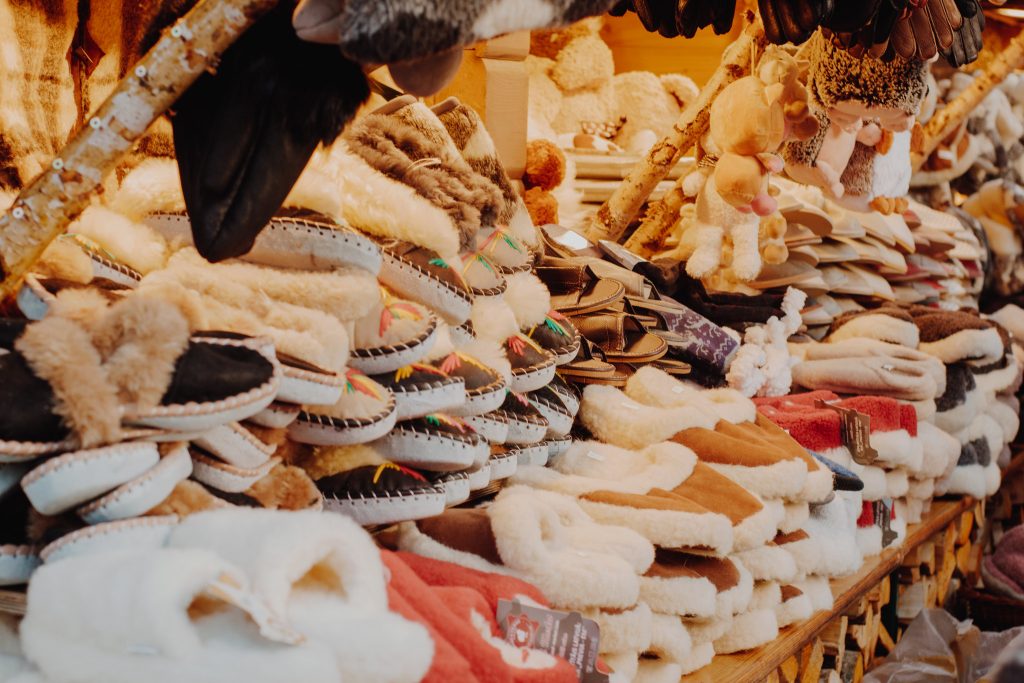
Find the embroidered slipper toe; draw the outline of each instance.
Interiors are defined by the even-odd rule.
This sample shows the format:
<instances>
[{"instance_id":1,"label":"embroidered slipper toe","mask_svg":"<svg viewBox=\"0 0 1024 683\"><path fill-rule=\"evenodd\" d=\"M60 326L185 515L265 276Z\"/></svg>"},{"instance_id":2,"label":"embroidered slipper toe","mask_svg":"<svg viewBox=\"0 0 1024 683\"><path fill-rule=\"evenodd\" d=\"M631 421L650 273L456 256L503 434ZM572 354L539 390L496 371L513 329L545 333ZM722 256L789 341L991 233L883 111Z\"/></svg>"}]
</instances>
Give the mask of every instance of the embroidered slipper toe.
<instances>
[{"instance_id":1,"label":"embroidered slipper toe","mask_svg":"<svg viewBox=\"0 0 1024 683\"><path fill-rule=\"evenodd\" d=\"M238 423L230 423L212 429L191 440L200 448L230 465L243 468L253 468L258 467L268 461L277 449L276 445L264 443L251 432Z\"/></svg>"},{"instance_id":2,"label":"embroidered slipper toe","mask_svg":"<svg viewBox=\"0 0 1024 683\"><path fill-rule=\"evenodd\" d=\"M422 305L399 299L382 287L381 304L367 315L354 323L353 343L350 352L349 365L367 374L379 374L393 372L406 365L420 361L433 346L437 338L438 327L436 318Z\"/></svg>"},{"instance_id":3,"label":"embroidered slipper toe","mask_svg":"<svg viewBox=\"0 0 1024 683\"><path fill-rule=\"evenodd\" d=\"M449 376L464 379L466 397L464 405L448 410L451 414L461 416L480 415L494 411L501 406L505 398L507 384L504 377L494 369L485 365L470 355L456 351L431 364Z\"/></svg>"},{"instance_id":4,"label":"embroidered slipper toe","mask_svg":"<svg viewBox=\"0 0 1024 683\"><path fill-rule=\"evenodd\" d=\"M467 501L471 494L471 485L470 476L465 470L455 472L431 473L426 476L434 485L444 489L447 507L459 505Z\"/></svg>"},{"instance_id":5,"label":"embroidered slipper toe","mask_svg":"<svg viewBox=\"0 0 1024 683\"><path fill-rule=\"evenodd\" d=\"M524 242L517 237L507 228L497 228L488 233L485 229L480 231L477 236L478 248L479 252L488 258L498 269L502 274L510 274L529 271L534 267L535 255Z\"/></svg>"},{"instance_id":6,"label":"embroidered slipper toe","mask_svg":"<svg viewBox=\"0 0 1024 683\"><path fill-rule=\"evenodd\" d=\"M609 279L601 279L588 265L574 265L570 266L542 266L535 269L535 273L548 287L551 293L551 307L566 316L582 315L608 308L623 298L625 294L625 286L619 282Z\"/></svg>"},{"instance_id":7,"label":"embroidered slipper toe","mask_svg":"<svg viewBox=\"0 0 1024 683\"><path fill-rule=\"evenodd\" d=\"M150 468L157 464L160 458L157 446L149 442L130 442L92 449L73 451L51 459L35 468L22 479L22 487L35 509L45 515L55 515L87 502L143 474Z\"/></svg>"},{"instance_id":8,"label":"embroidered slipper toe","mask_svg":"<svg viewBox=\"0 0 1024 683\"><path fill-rule=\"evenodd\" d=\"M430 517L442 513L445 507L446 493L417 473L394 464L385 464L380 466L365 465L317 480L317 486L324 494L324 510L330 512L336 512L347 515L363 526L393 523Z\"/></svg>"},{"instance_id":9,"label":"embroidered slipper toe","mask_svg":"<svg viewBox=\"0 0 1024 683\"><path fill-rule=\"evenodd\" d=\"M383 263L379 277L381 282L400 295L423 304L440 315L450 324L457 326L469 319L472 305L472 292L459 273L434 251L408 243L395 240L382 243Z\"/></svg>"},{"instance_id":10,"label":"embroidered slipper toe","mask_svg":"<svg viewBox=\"0 0 1024 683\"><path fill-rule=\"evenodd\" d=\"M505 442L509 444L532 444L543 440L548 430L548 422L537 409L532 406L525 395L510 391L497 413L508 420L509 426Z\"/></svg>"},{"instance_id":11,"label":"embroidered slipper toe","mask_svg":"<svg viewBox=\"0 0 1024 683\"><path fill-rule=\"evenodd\" d=\"M552 309L545 318L543 323L521 331L541 348L554 356L556 365L561 366L573 361L580 351L581 339L579 332L569 319Z\"/></svg>"},{"instance_id":12,"label":"embroidered slipper toe","mask_svg":"<svg viewBox=\"0 0 1024 683\"><path fill-rule=\"evenodd\" d=\"M258 426L273 429L282 429L287 427L293 423L298 417L301 410L301 406L293 404L274 401L268 406L259 412L247 418L247 421Z\"/></svg>"},{"instance_id":13,"label":"embroidered slipper toe","mask_svg":"<svg viewBox=\"0 0 1024 683\"><path fill-rule=\"evenodd\" d=\"M562 438L568 435L573 425L574 416L566 406L557 392L549 387L544 387L538 390L527 394L527 398L530 403L548 423L548 428L546 434L547 438Z\"/></svg>"},{"instance_id":14,"label":"embroidered slipper toe","mask_svg":"<svg viewBox=\"0 0 1024 683\"><path fill-rule=\"evenodd\" d=\"M395 462L418 469L433 471L453 471L462 470L486 460L490 452L488 444L467 424L460 419L441 414L430 414L425 417L399 422L393 430L374 444L384 456Z\"/></svg>"},{"instance_id":15,"label":"embroidered slipper toe","mask_svg":"<svg viewBox=\"0 0 1024 683\"><path fill-rule=\"evenodd\" d=\"M192 476L198 481L211 488L230 493L238 493L244 491L268 474L273 467L280 463L280 458L271 458L260 465L250 468L243 468L228 464L209 456L197 448L192 450Z\"/></svg>"},{"instance_id":16,"label":"embroidered slipper toe","mask_svg":"<svg viewBox=\"0 0 1024 683\"><path fill-rule=\"evenodd\" d=\"M282 368L282 375L278 392L275 401L300 405L334 405L341 397L346 380L342 375L277 351L277 356Z\"/></svg>"},{"instance_id":17,"label":"embroidered slipper toe","mask_svg":"<svg viewBox=\"0 0 1024 683\"><path fill-rule=\"evenodd\" d=\"M507 450L502 446L492 446L489 459L490 469L490 482L492 483L512 477L517 472L519 462L518 453L511 450Z\"/></svg>"},{"instance_id":18,"label":"embroidered slipper toe","mask_svg":"<svg viewBox=\"0 0 1024 683\"><path fill-rule=\"evenodd\" d=\"M537 390L549 383L555 375L556 369L555 357L549 352L543 349L528 337L520 333L508 338L505 343L507 356L512 366L512 377L510 386L512 390L520 393Z\"/></svg>"},{"instance_id":19,"label":"embroidered slipper toe","mask_svg":"<svg viewBox=\"0 0 1024 683\"><path fill-rule=\"evenodd\" d=\"M43 547L39 554L43 562L51 564L70 557L101 552L111 552L121 550L136 550L156 549L164 546L172 528L179 522L177 514L139 517L84 527L64 535Z\"/></svg>"},{"instance_id":20,"label":"embroidered slipper toe","mask_svg":"<svg viewBox=\"0 0 1024 683\"><path fill-rule=\"evenodd\" d=\"M474 300L481 298L501 298L507 289L509 283L489 259L480 252L462 255L462 277L468 286Z\"/></svg>"},{"instance_id":21,"label":"embroidered slipper toe","mask_svg":"<svg viewBox=\"0 0 1024 683\"><path fill-rule=\"evenodd\" d=\"M289 426L289 438L296 442L313 445L342 446L369 442L387 434L396 424L398 417L397 401L391 392L356 370L350 369L346 374L347 381L342 396L332 408L319 407L314 410L303 410L296 421Z\"/></svg>"},{"instance_id":22,"label":"embroidered slipper toe","mask_svg":"<svg viewBox=\"0 0 1024 683\"><path fill-rule=\"evenodd\" d=\"M463 420L470 426L483 438L491 444L503 444L507 439L510 427L510 420L500 409L483 415L467 416Z\"/></svg>"},{"instance_id":23,"label":"embroidered slipper toe","mask_svg":"<svg viewBox=\"0 0 1024 683\"><path fill-rule=\"evenodd\" d=\"M325 215L310 211L284 208L260 232L249 252L241 257L242 260L263 265L302 270L326 270L349 267L358 267L376 275L380 270L382 259L379 248L368 238L346 226L340 225ZM193 244L191 223L187 214L164 212L149 214L143 221L170 241L188 245Z\"/></svg>"},{"instance_id":24,"label":"embroidered slipper toe","mask_svg":"<svg viewBox=\"0 0 1024 683\"><path fill-rule=\"evenodd\" d=\"M461 377L451 377L439 369L423 363L412 363L391 373L373 376L372 379L391 391L397 403L398 419L410 419L424 416L431 413L448 411L459 408L465 403L466 397L465 382Z\"/></svg>"},{"instance_id":25,"label":"embroidered slipper toe","mask_svg":"<svg viewBox=\"0 0 1024 683\"><path fill-rule=\"evenodd\" d=\"M164 455L158 463L139 476L76 511L79 516L89 524L111 522L140 516L157 505L168 497L178 483L188 478L193 472L193 462L185 445L180 445Z\"/></svg>"}]
</instances>

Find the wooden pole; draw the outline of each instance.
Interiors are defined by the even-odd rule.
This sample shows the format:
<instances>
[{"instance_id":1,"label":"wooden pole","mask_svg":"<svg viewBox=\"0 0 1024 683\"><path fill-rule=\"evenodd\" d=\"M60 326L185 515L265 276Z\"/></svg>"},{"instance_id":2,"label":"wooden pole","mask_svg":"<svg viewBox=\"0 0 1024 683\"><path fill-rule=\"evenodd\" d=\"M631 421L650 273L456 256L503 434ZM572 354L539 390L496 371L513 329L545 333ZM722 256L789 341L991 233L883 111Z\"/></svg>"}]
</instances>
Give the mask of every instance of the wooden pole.
<instances>
[{"instance_id":1,"label":"wooden pole","mask_svg":"<svg viewBox=\"0 0 1024 683\"><path fill-rule=\"evenodd\" d=\"M650 205L648 211L640 225L624 244L626 248L636 254L645 258L650 258L658 251L672 227L679 218L681 209L685 202L685 196L681 186L685 178L685 173L663 197L660 201Z\"/></svg>"},{"instance_id":2,"label":"wooden pole","mask_svg":"<svg viewBox=\"0 0 1024 683\"><path fill-rule=\"evenodd\" d=\"M206 70L215 67L217 59L255 20L276 5L277 0L200 0L190 11L163 33L155 45L117 85L85 127L77 132L47 168L27 186L0 220L0 300L14 296L25 275L50 242L59 236L87 205L105 177L158 117L170 108L182 93Z\"/></svg>"},{"instance_id":3,"label":"wooden pole","mask_svg":"<svg viewBox=\"0 0 1024 683\"><path fill-rule=\"evenodd\" d=\"M948 135L960 125L965 118L969 116L988 94L1024 61L1024 31L1018 33L960 95L935 114L923 127L921 148L912 153L912 167L915 172L920 169L930 155Z\"/></svg>"},{"instance_id":4,"label":"wooden pole","mask_svg":"<svg viewBox=\"0 0 1024 683\"><path fill-rule=\"evenodd\" d=\"M710 105L721 91L729 84L748 73L753 53L760 53L767 44L761 19L749 11L744 14L747 25L740 37L725 50L720 64L698 97L686 107L667 136L653 146L644 157L628 174L612 195L598 210L586 227L586 235L593 241L605 239L618 241L659 182L665 178L683 154L695 144L708 128Z\"/></svg>"}]
</instances>

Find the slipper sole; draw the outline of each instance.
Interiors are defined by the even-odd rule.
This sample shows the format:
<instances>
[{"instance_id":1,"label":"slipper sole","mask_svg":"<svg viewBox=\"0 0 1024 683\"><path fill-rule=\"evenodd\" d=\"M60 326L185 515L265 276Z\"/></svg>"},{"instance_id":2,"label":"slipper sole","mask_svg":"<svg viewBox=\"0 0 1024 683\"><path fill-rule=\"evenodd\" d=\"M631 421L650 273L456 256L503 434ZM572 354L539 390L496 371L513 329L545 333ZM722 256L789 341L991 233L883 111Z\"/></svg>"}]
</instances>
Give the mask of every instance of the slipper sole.
<instances>
[{"instance_id":1,"label":"slipper sole","mask_svg":"<svg viewBox=\"0 0 1024 683\"><path fill-rule=\"evenodd\" d=\"M444 489L446 501L446 507L458 505L467 501L471 495L470 478L465 472L455 472L447 475L436 481L436 485L440 486Z\"/></svg>"},{"instance_id":2,"label":"slipper sole","mask_svg":"<svg viewBox=\"0 0 1024 683\"><path fill-rule=\"evenodd\" d=\"M119 550L134 550L157 549L163 547L173 528L179 521L178 515L165 515L163 516L140 517L95 525L74 531L45 546L40 553L40 558L45 563L52 563L70 557L96 552L107 552Z\"/></svg>"},{"instance_id":3,"label":"slipper sole","mask_svg":"<svg viewBox=\"0 0 1024 683\"><path fill-rule=\"evenodd\" d=\"M556 361L552 358L540 366L536 366L529 368L513 370L510 388L517 393L526 393L531 391L535 391L547 385L554 377L556 370Z\"/></svg>"},{"instance_id":4,"label":"slipper sole","mask_svg":"<svg viewBox=\"0 0 1024 683\"><path fill-rule=\"evenodd\" d=\"M313 221L290 217L276 217L261 231L252 248L241 260L270 266L306 270L327 270L349 267L357 267L377 276L382 264L381 251L371 240L348 228L329 226Z\"/></svg>"},{"instance_id":5,"label":"slipper sole","mask_svg":"<svg viewBox=\"0 0 1024 683\"><path fill-rule=\"evenodd\" d=\"M513 450L506 453L491 455L489 460L490 464L490 483L506 479L514 475L518 469L518 456Z\"/></svg>"},{"instance_id":6,"label":"slipper sole","mask_svg":"<svg viewBox=\"0 0 1024 683\"><path fill-rule=\"evenodd\" d=\"M425 387L406 390L398 389L392 389L396 401L399 420L411 419L421 417L434 413L444 413L456 409L464 404L466 397L465 384L461 378L449 378L441 382L437 382Z\"/></svg>"},{"instance_id":7,"label":"slipper sole","mask_svg":"<svg viewBox=\"0 0 1024 683\"><path fill-rule=\"evenodd\" d=\"M241 468L256 468L267 462L276 450L277 446L264 443L238 423L230 423L212 429L192 440L196 445L230 465Z\"/></svg>"},{"instance_id":8,"label":"slipper sole","mask_svg":"<svg viewBox=\"0 0 1024 683\"><path fill-rule=\"evenodd\" d=\"M550 454L550 450L547 442L541 442L538 444L514 447L510 452L515 454L517 458L518 467L531 466L545 466L549 460Z\"/></svg>"},{"instance_id":9,"label":"slipper sole","mask_svg":"<svg viewBox=\"0 0 1024 683\"><path fill-rule=\"evenodd\" d=\"M28 545L18 545L8 544L0 546L0 586L9 586L27 584L32 574L42 563L36 547Z\"/></svg>"},{"instance_id":10,"label":"slipper sole","mask_svg":"<svg viewBox=\"0 0 1024 683\"><path fill-rule=\"evenodd\" d=\"M460 471L484 461L489 456L489 446L483 439L473 436L464 436L434 433L418 430L407 424L399 423L391 432L377 441L375 445L389 460L415 468L431 471Z\"/></svg>"},{"instance_id":11,"label":"slipper sole","mask_svg":"<svg viewBox=\"0 0 1024 683\"><path fill-rule=\"evenodd\" d=\"M466 399L463 405L450 409L448 413L455 416L464 417L489 413L500 408L505 399L507 386L503 378L501 380L481 389L466 392Z\"/></svg>"},{"instance_id":12,"label":"slipper sole","mask_svg":"<svg viewBox=\"0 0 1024 683\"><path fill-rule=\"evenodd\" d=\"M526 395L531 404L548 422L548 427L545 436L552 438L560 438L565 436L571 431L573 424L573 416L566 411L564 407L560 408L546 401Z\"/></svg>"},{"instance_id":13,"label":"slipper sole","mask_svg":"<svg viewBox=\"0 0 1024 683\"><path fill-rule=\"evenodd\" d=\"M464 421L472 427L483 438L491 444L500 444L504 443L508 436L510 423L508 419L502 415L493 413L486 413L488 414L469 416L464 417Z\"/></svg>"},{"instance_id":14,"label":"slipper sole","mask_svg":"<svg viewBox=\"0 0 1024 683\"><path fill-rule=\"evenodd\" d=\"M246 419L247 421L259 426L272 429L281 429L286 428L294 422L298 417L301 410L300 406L293 404L286 404L274 402L258 413Z\"/></svg>"},{"instance_id":15,"label":"slipper sole","mask_svg":"<svg viewBox=\"0 0 1024 683\"><path fill-rule=\"evenodd\" d=\"M129 442L93 449L70 452L47 461L24 476L21 481L22 487L32 506L43 515L55 515L75 507L104 494L136 478L158 463L160 459L157 447L152 442Z\"/></svg>"},{"instance_id":16,"label":"slipper sole","mask_svg":"<svg viewBox=\"0 0 1024 683\"><path fill-rule=\"evenodd\" d=\"M477 469L467 470L470 492L478 491L487 487L491 481L491 466L489 461Z\"/></svg>"},{"instance_id":17,"label":"slipper sole","mask_svg":"<svg viewBox=\"0 0 1024 683\"><path fill-rule=\"evenodd\" d=\"M472 300L468 293L459 290L433 276L409 262L385 251L379 277L381 282L404 298L420 302L438 313L451 325L457 326L469 319L472 306Z\"/></svg>"},{"instance_id":18,"label":"slipper sole","mask_svg":"<svg viewBox=\"0 0 1024 683\"><path fill-rule=\"evenodd\" d=\"M346 498L324 497L324 511L344 514L363 526L381 525L427 518L441 514L445 508L446 494L441 488L434 488L415 492L391 495L384 497L360 498Z\"/></svg>"},{"instance_id":19,"label":"slipper sole","mask_svg":"<svg viewBox=\"0 0 1024 683\"><path fill-rule=\"evenodd\" d=\"M282 376L279 389L275 401L303 405L322 405L333 406L341 397L345 382L345 378L336 374L319 373L282 364Z\"/></svg>"},{"instance_id":20,"label":"slipper sole","mask_svg":"<svg viewBox=\"0 0 1024 683\"><path fill-rule=\"evenodd\" d=\"M350 350L349 366L368 375L384 374L394 372L400 368L419 361L433 347L438 335L438 327L436 319L431 314L428 327L416 339L398 344L387 346L364 348L354 348Z\"/></svg>"},{"instance_id":21,"label":"slipper sole","mask_svg":"<svg viewBox=\"0 0 1024 683\"><path fill-rule=\"evenodd\" d=\"M268 474L275 466L281 462L280 458L271 458L259 466L252 468L241 468L220 462L200 452L191 452L193 478L205 485L227 493L241 493Z\"/></svg>"},{"instance_id":22,"label":"slipper sole","mask_svg":"<svg viewBox=\"0 0 1024 683\"><path fill-rule=\"evenodd\" d=\"M188 478L193 471L193 465L187 448L183 446L168 454L141 476L123 485L92 503L77 510L77 514L90 525L139 517L167 498L178 483Z\"/></svg>"},{"instance_id":23,"label":"slipper sole","mask_svg":"<svg viewBox=\"0 0 1024 683\"><path fill-rule=\"evenodd\" d=\"M392 396L386 406L377 416L365 419L351 419L337 418L304 411L299 414L298 419L289 426L288 438L300 443L323 446L341 446L368 443L385 435L394 428L398 418L397 403Z\"/></svg>"}]
</instances>

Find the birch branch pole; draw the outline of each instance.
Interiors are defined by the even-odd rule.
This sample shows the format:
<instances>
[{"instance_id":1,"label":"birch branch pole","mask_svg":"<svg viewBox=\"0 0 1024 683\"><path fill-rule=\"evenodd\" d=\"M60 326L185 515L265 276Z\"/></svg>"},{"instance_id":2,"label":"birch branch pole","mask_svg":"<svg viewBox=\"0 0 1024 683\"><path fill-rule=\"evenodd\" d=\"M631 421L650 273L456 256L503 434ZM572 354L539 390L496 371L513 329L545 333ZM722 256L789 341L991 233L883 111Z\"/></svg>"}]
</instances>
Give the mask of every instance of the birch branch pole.
<instances>
[{"instance_id":1,"label":"birch branch pole","mask_svg":"<svg viewBox=\"0 0 1024 683\"><path fill-rule=\"evenodd\" d=\"M274 6L278 0L201 0L162 35L155 45L117 85L87 124L74 135L50 166L24 188L0 221L0 299L7 299L16 293L25 275L46 248L86 207L105 177L158 117L166 111L205 70L214 68L219 57L254 21Z\"/></svg>"},{"instance_id":2,"label":"birch branch pole","mask_svg":"<svg viewBox=\"0 0 1024 683\"><path fill-rule=\"evenodd\" d=\"M744 16L747 25L740 37L725 50L720 64L698 97L686 107L667 136L653 146L644 158L635 166L591 219L585 230L586 236L592 240L619 240L659 182L663 180L685 152L695 144L708 128L710 105L725 87L748 72L753 54L762 52L767 42L760 18L748 11Z\"/></svg>"},{"instance_id":3,"label":"birch branch pole","mask_svg":"<svg viewBox=\"0 0 1024 683\"><path fill-rule=\"evenodd\" d=\"M1002 50L962 93L933 116L923 127L921 148L913 152L911 158L912 167L915 172L920 169L929 156L975 109L990 92L1024 61L1024 31L1022 31Z\"/></svg>"}]
</instances>

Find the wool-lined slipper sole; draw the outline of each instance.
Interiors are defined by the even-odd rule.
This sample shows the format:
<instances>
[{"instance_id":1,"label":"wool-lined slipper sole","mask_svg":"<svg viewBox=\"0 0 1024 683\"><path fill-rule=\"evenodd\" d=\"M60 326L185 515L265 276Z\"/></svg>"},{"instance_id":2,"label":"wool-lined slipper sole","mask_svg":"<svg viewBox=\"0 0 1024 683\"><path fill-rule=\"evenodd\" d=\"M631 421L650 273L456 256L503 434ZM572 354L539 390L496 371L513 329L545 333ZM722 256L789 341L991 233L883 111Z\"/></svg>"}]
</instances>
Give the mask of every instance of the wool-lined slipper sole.
<instances>
[{"instance_id":1,"label":"wool-lined slipper sole","mask_svg":"<svg viewBox=\"0 0 1024 683\"><path fill-rule=\"evenodd\" d=\"M23 463L12 463L8 464L0 464L0 499L9 491L19 484L21 480L30 469L30 465Z\"/></svg>"},{"instance_id":2,"label":"wool-lined slipper sole","mask_svg":"<svg viewBox=\"0 0 1024 683\"><path fill-rule=\"evenodd\" d=\"M456 409L464 404L466 396L464 381L460 378L443 378L430 383L417 386L389 386L395 397L399 420L412 419L438 412L447 412ZM380 383L386 383L386 377L378 376L370 378Z\"/></svg>"},{"instance_id":3,"label":"wool-lined slipper sole","mask_svg":"<svg viewBox=\"0 0 1024 683\"><path fill-rule=\"evenodd\" d=\"M69 451L76 447L76 442L70 438L57 442L29 442L7 441L0 440L0 463L22 463L31 462L43 456Z\"/></svg>"},{"instance_id":4,"label":"wool-lined slipper sole","mask_svg":"<svg viewBox=\"0 0 1024 683\"><path fill-rule=\"evenodd\" d=\"M507 281L487 258L479 254L471 254L463 257L462 277L470 288L474 300L482 298L501 298L507 289L508 285Z\"/></svg>"},{"instance_id":5,"label":"wool-lined slipper sole","mask_svg":"<svg viewBox=\"0 0 1024 683\"><path fill-rule=\"evenodd\" d=\"M465 401L462 405L448 410L450 414L462 417L486 414L498 409L504 402L507 386L503 379L477 390L467 390Z\"/></svg>"},{"instance_id":6,"label":"wool-lined slipper sole","mask_svg":"<svg viewBox=\"0 0 1024 683\"><path fill-rule=\"evenodd\" d=\"M434 277L411 262L383 250L383 261L379 277L381 282L403 297L420 302L441 315L449 324L457 326L469 319L472 306L472 299L468 292L462 291Z\"/></svg>"},{"instance_id":7,"label":"wool-lined slipper sole","mask_svg":"<svg viewBox=\"0 0 1024 683\"><path fill-rule=\"evenodd\" d=\"M395 427L398 419L397 403L395 397L390 395L385 406L376 416L368 418L340 418L304 411L300 412L298 419L289 426L289 438L300 443L323 446L341 446L367 443L383 437Z\"/></svg>"},{"instance_id":8,"label":"wool-lined slipper sole","mask_svg":"<svg viewBox=\"0 0 1024 683\"><path fill-rule=\"evenodd\" d=\"M547 442L546 441L531 445L513 446L509 450L517 455L518 467L533 466L537 466L542 467L546 465L550 456L550 449Z\"/></svg>"},{"instance_id":9,"label":"wool-lined slipper sole","mask_svg":"<svg viewBox=\"0 0 1024 683\"><path fill-rule=\"evenodd\" d=\"M5 544L0 547L0 586L10 586L27 584L32 574L42 563L38 553L38 549L34 546Z\"/></svg>"},{"instance_id":10,"label":"wool-lined slipper sole","mask_svg":"<svg viewBox=\"0 0 1024 683\"><path fill-rule=\"evenodd\" d=\"M503 405L495 414L505 418L509 421L509 427L505 442L511 444L534 444L544 439L548 429L548 421L530 404L526 395L509 392Z\"/></svg>"},{"instance_id":11,"label":"wool-lined slipper sole","mask_svg":"<svg viewBox=\"0 0 1024 683\"><path fill-rule=\"evenodd\" d=\"M45 546L39 554L44 563L53 563L69 557L98 552L108 552L120 550L129 550L138 551L163 547L173 527L179 522L178 515L164 515L160 516L138 517L86 527L70 533Z\"/></svg>"},{"instance_id":12,"label":"wool-lined slipper sole","mask_svg":"<svg viewBox=\"0 0 1024 683\"><path fill-rule=\"evenodd\" d=\"M279 358L282 362L282 376L279 389L275 401L303 405L334 405L340 399L345 383L344 376L312 366L300 367L290 359L281 359L279 353Z\"/></svg>"},{"instance_id":13,"label":"wool-lined slipper sole","mask_svg":"<svg viewBox=\"0 0 1024 683\"><path fill-rule=\"evenodd\" d=\"M153 427L170 430L193 431L197 432L231 422L240 421L259 413L273 402L279 390L282 372L280 364L275 357L262 348L254 349L251 341L210 338L203 338L202 343L210 345L245 348L256 352L272 365L272 373L261 385L221 400L164 405L148 408L128 408L122 419L127 424Z\"/></svg>"},{"instance_id":14,"label":"wool-lined slipper sole","mask_svg":"<svg viewBox=\"0 0 1024 683\"><path fill-rule=\"evenodd\" d=\"M91 260L93 277L97 279L104 279L133 289L138 287L142 277L139 272L125 265L106 258L90 251L86 250Z\"/></svg>"},{"instance_id":15,"label":"wool-lined slipper sole","mask_svg":"<svg viewBox=\"0 0 1024 683\"><path fill-rule=\"evenodd\" d=\"M549 424L545 435L550 438L562 438L569 434L572 428L574 419L572 415L557 396L543 389L526 395L529 402Z\"/></svg>"},{"instance_id":16,"label":"wool-lined slipper sole","mask_svg":"<svg viewBox=\"0 0 1024 683\"><path fill-rule=\"evenodd\" d=\"M187 448L183 445L161 458L160 462L138 477L91 503L78 509L76 514L89 524L96 524L138 517L154 507L167 498L178 483L188 478L193 471L193 464Z\"/></svg>"},{"instance_id":17,"label":"wool-lined slipper sole","mask_svg":"<svg viewBox=\"0 0 1024 683\"><path fill-rule=\"evenodd\" d=\"M433 346L437 338L438 332L437 319L430 315L428 327L414 339L398 344L368 348L351 348L348 365L368 375L374 375L394 372L400 368L419 361Z\"/></svg>"},{"instance_id":18,"label":"wool-lined slipper sole","mask_svg":"<svg viewBox=\"0 0 1024 683\"><path fill-rule=\"evenodd\" d=\"M76 451L50 459L27 474L22 480L22 488L34 508L43 515L55 515L87 502L141 475L156 464L160 458L157 446L149 442L131 442L93 449Z\"/></svg>"},{"instance_id":19,"label":"wool-lined slipper sole","mask_svg":"<svg viewBox=\"0 0 1024 683\"><path fill-rule=\"evenodd\" d=\"M510 424L509 419L500 412L493 412L481 415L467 416L463 419L483 438L488 442L492 444L501 444L505 442L507 438Z\"/></svg>"},{"instance_id":20,"label":"wool-lined slipper sole","mask_svg":"<svg viewBox=\"0 0 1024 683\"><path fill-rule=\"evenodd\" d=\"M553 358L541 365L518 369L513 370L512 378L510 386L513 391L520 393L535 391L547 385L555 376L556 366L554 358Z\"/></svg>"},{"instance_id":21,"label":"wool-lined slipper sole","mask_svg":"<svg viewBox=\"0 0 1024 683\"><path fill-rule=\"evenodd\" d=\"M490 479L491 483L509 478L515 474L518 469L518 454L514 451L504 451L492 452L489 459L490 467Z\"/></svg>"},{"instance_id":22,"label":"wool-lined slipper sole","mask_svg":"<svg viewBox=\"0 0 1024 683\"><path fill-rule=\"evenodd\" d=\"M565 437L546 440L544 443L548 445L549 451L549 460L562 455L573 445L573 439L569 436L565 436Z\"/></svg>"},{"instance_id":23,"label":"wool-lined slipper sole","mask_svg":"<svg viewBox=\"0 0 1024 683\"><path fill-rule=\"evenodd\" d=\"M432 414L421 419L399 422L391 432L376 442L375 446L390 460L418 469L433 471L453 471L462 470L485 461L491 449L484 439L477 435L469 425L459 419L439 414Z\"/></svg>"},{"instance_id":24,"label":"wool-lined slipper sole","mask_svg":"<svg viewBox=\"0 0 1024 683\"><path fill-rule=\"evenodd\" d=\"M502 274L513 274L523 272L529 272L533 267L535 255L521 240L511 233L507 227L493 229L490 233L485 227L477 235L479 253L483 254Z\"/></svg>"},{"instance_id":25,"label":"wool-lined slipper sole","mask_svg":"<svg viewBox=\"0 0 1024 683\"><path fill-rule=\"evenodd\" d=\"M491 480L491 466L489 460L481 466L465 470L469 480L469 485L471 492L482 490L490 484Z\"/></svg>"},{"instance_id":26,"label":"wool-lined slipper sole","mask_svg":"<svg viewBox=\"0 0 1024 683\"><path fill-rule=\"evenodd\" d=\"M438 474L430 477L430 480L436 485L444 489L446 500L446 506L449 507L461 504L467 501L471 494L470 475L463 471Z\"/></svg>"},{"instance_id":27,"label":"wool-lined slipper sole","mask_svg":"<svg viewBox=\"0 0 1024 683\"><path fill-rule=\"evenodd\" d=\"M196 480L205 485L227 493L240 493L246 490L269 473L273 467L280 463L280 458L271 458L259 466L252 468L242 468L223 463L197 450L192 452L192 475Z\"/></svg>"},{"instance_id":28,"label":"wool-lined slipper sole","mask_svg":"<svg viewBox=\"0 0 1024 683\"><path fill-rule=\"evenodd\" d=\"M363 497L341 498L325 496L324 507L325 512L334 512L346 515L362 526L382 525L427 518L441 514L446 507L446 492L437 486L414 492L404 492L400 495L387 495L380 497Z\"/></svg>"},{"instance_id":29,"label":"wool-lined slipper sole","mask_svg":"<svg viewBox=\"0 0 1024 683\"><path fill-rule=\"evenodd\" d=\"M579 391L559 376L556 376L546 388L556 395L565 407L574 418L579 412L582 398Z\"/></svg>"},{"instance_id":30,"label":"wool-lined slipper sole","mask_svg":"<svg viewBox=\"0 0 1024 683\"><path fill-rule=\"evenodd\" d=\"M247 418L247 421L259 426L272 429L280 429L285 428L292 424L298 417L301 410L300 405L280 403L275 401L259 412L254 415Z\"/></svg>"},{"instance_id":31,"label":"wool-lined slipper sole","mask_svg":"<svg viewBox=\"0 0 1024 683\"><path fill-rule=\"evenodd\" d=\"M231 423L211 429L193 440L196 445L230 465L242 468L256 468L267 462L276 450L276 446L264 443L238 423Z\"/></svg>"},{"instance_id":32,"label":"wool-lined slipper sole","mask_svg":"<svg viewBox=\"0 0 1024 683\"><path fill-rule=\"evenodd\" d=\"M44 287L35 276L28 274L25 279L16 299L17 306L24 316L29 320L35 321L40 320L47 314L52 304L56 301L56 297Z\"/></svg>"}]
</instances>

